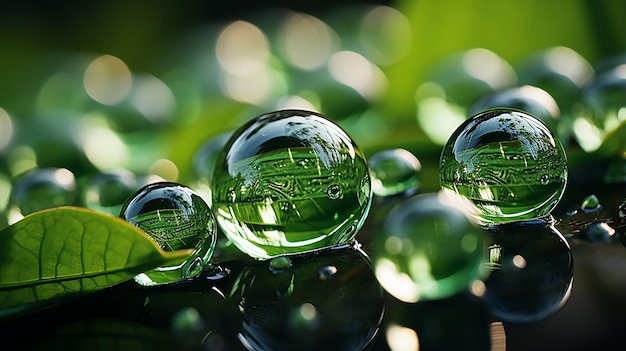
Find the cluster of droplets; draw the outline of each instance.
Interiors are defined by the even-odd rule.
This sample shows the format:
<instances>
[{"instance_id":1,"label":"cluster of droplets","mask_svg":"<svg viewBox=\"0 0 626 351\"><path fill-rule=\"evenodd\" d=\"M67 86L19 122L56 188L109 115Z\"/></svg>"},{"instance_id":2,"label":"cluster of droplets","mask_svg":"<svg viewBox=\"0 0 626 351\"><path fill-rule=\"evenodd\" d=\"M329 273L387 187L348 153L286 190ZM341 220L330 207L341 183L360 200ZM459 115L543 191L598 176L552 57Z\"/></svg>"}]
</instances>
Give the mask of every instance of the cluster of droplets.
<instances>
[{"instance_id":1,"label":"cluster of droplets","mask_svg":"<svg viewBox=\"0 0 626 351\"><path fill-rule=\"evenodd\" d=\"M285 17L278 55L286 64L275 65L269 55L267 38L251 23L240 20L222 28L213 60L222 87L204 81L187 84L174 72L163 81L130 71L120 59L107 55L83 62L87 95L75 88L66 88L80 105L100 104L94 112L107 114L106 123L92 113L80 125L82 138L71 137L77 118L36 118L22 130L46 136L38 140L27 139L40 158L39 165L55 163L41 150L54 149L79 163L102 170L88 177L65 168L33 167L36 162L15 152L12 172L21 174L13 182L6 212L7 225L43 208L77 204L124 218L150 235L163 250L194 249L193 256L175 265L144 272L134 279L142 285L158 285L193 278L217 264L216 252L233 247L263 263L241 270L228 297L238 304L236 328L248 349L265 349L255 342L269 342L278 348L324 348L329 328L342 333L345 349L365 349L375 335L382 315L382 296L378 284L401 302L446 299L469 288L473 295L482 297L496 317L504 321L527 322L542 319L561 305L572 287L572 260L569 246L560 230L592 242L607 242L625 231L626 205L622 203L614 217L604 218L599 198L590 195L558 225L551 215L563 195L569 174L563 146L575 145L591 153L624 122L624 63L617 60L595 70L578 54L561 46L531 55L515 69L488 49L474 49L442 59L415 93L418 125L432 141L444 145L438 174L442 192L421 194L421 163L412 152L402 148L383 149L367 158L343 129L320 114L307 110L279 110L247 121L249 114L267 106L298 106L332 115L355 136L370 140L389 130L385 120L370 105L384 93L386 78L377 67L400 59L399 45L390 45L369 60L356 51L336 51L336 32L314 17L290 12ZM168 119L175 99L184 110L185 123L192 123L207 92L249 106L232 121L246 120L243 126L218 134L198 147L192 162L193 189L164 179L175 179L177 170L171 161L159 158L163 148L151 144L140 150L149 164L136 160L136 168L148 168L164 177L140 177L125 169L112 170L132 149L134 135L174 123ZM256 71L237 71L238 49L223 44L226 38L257 37ZM603 179L608 184L624 183L626 164L622 157L608 164ZM41 109L51 107L58 82L53 75L42 88L38 100ZM382 7L366 11L369 18L386 18L404 28L404 19L391 9ZM121 72L122 79L107 89L89 78L98 72ZM319 39L315 56L295 45L301 32ZM369 257L362 252L338 250L355 246L358 234L372 248L371 275ZM347 66L364 67L357 76L372 77L365 85L340 73ZM482 77L467 69L469 63L486 62L494 74ZM280 77L257 85L269 87L263 91L246 89L254 76ZM291 69L296 81L313 81L314 93L295 84L284 84ZM376 34L362 39L371 48L382 27L369 20L369 31ZM571 75L550 63L556 57L578 69ZM147 109L140 96L159 95L159 106ZM372 203L375 229L362 231ZM349 312L346 319L321 320L338 309ZM131 81L138 83L127 89L118 89ZM281 324L260 311L270 311ZM0 177L1 191L9 181ZM106 148L95 143L105 139Z\"/></svg>"}]
</instances>

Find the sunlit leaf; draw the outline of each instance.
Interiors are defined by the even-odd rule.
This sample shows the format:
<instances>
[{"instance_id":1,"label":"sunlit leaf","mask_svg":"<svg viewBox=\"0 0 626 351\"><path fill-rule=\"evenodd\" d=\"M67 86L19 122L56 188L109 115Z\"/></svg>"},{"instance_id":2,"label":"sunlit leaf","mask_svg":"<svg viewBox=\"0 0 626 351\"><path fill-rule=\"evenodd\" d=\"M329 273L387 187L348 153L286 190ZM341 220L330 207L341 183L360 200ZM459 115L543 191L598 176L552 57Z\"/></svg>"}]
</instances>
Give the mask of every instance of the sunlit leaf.
<instances>
[{"instance_id":1,"label":"sunlit leaf","mask_svg":"<svg viewBox=\"0 0 626 351\"><path fill-rule=\"evenodd\" d=\"M9 316L49 306L69 297L81 295L106 288L130 279L140 272L171 262L175 262L191 254L192 250L184 250L165 252L143 231L119 218L85 208L73 207L60 207L34 213L14 224L0 231L0 319Z\"/></svg>"}]
</instances>

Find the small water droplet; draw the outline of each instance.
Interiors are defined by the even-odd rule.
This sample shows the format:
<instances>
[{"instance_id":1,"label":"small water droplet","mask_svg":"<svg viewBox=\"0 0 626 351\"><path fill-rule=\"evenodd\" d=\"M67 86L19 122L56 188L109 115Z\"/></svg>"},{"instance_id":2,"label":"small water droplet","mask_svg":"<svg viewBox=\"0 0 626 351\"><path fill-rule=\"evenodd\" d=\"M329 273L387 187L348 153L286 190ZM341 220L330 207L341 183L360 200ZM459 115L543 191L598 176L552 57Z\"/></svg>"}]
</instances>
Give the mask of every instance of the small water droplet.
<instances>
[{"instance_id":1,"label":"small water droplet","mask_svg":"<svg viewBox=\"0 0 626 351\"><path fill-rule=\"evenodd\" d=\"M274 271L278 271L283 270L287 268L291 265L291 261L289 257L285 256L277 256L279 257L272 258L269 262L269 266L270 270Z\"/></svg>"},{"instance_id":2,"label":"small water droplet","mask_svg":"<svg viewBox=\"0 0 626 351\"><path fill-rule=\"evenodd\" d=\"M540 177L540 183L543 185L547 185L549 182L549 178L548 174L545 174Z\"/></svg>"},{"instance_id":3,"label":"small water droplet","mask_svg":"<svg viewBox=\"0 0 626 351\"><path fill-rule=\"evenodd\" d=\"M337 269L336 267L331 265L327 265L319 268L317 274L318 272L318 279L323 281L327 280L337 273Z\"/></svg>"},{"instance_id":4,"label":"small water droplet","mask_svg":"<svg viewBox=\"0 0 626 351\"><path fill-rule=\"evenodd\" d=\"M327 197L332 200L338 199L342 197L342 190L340 185L336 184L332 184L327 188L326 193Z\"/></svg>"},{"instance_id":5,"label":"small water droplet","mask_svg":"<svg viewBox=\"0 0 626 351\"><path fill-rule=\"evenodd\" d=\"M596 195L592 194L585 197L580 207L583 212L595 212L601 209L601 205Z\"/></svg>"}]
</instances>

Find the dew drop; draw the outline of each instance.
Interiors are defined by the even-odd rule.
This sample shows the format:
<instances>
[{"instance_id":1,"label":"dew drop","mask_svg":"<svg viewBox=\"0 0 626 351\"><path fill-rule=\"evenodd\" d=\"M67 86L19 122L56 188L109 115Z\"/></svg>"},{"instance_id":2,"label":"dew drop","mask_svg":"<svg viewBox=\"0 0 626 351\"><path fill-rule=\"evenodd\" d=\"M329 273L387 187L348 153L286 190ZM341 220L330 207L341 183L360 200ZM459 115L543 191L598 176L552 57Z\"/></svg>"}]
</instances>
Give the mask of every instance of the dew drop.
<instances>
[{"instance_id":1,"label":"dew drop","mask_svg":"<svg viewBox=\"0 0 626 351\"><path fill-rule=\"evenodd\" d=\"M583 212L595 212L601 209L602 207L596 195L592 194L584 198L580 208Z\"/></svg>"},{"instance_id":2,"label":"dew drop","mask_svg":"<svg viewBox=\"0 0 626 351\"><path fill-rule=\"evenodd\" d=\"M289 257L285 256L277 256L279 257L272 258L269 262L269 264L270 270L275 271L279 271L288 268L291 264L292 263Z\"/></svg>"},{"instance_id":3,"label":"dew drop","mask_svg":"<svg viewBox=\"0 0 626 351\"><path fill-rule=\"evenodd\" d=\"M134 278L141 285L148 286L171 283L199 275L205 267L209 265L216 243L216 221L209 207L202 197L190 188L178 183L168 182L157 182L146 185L129 198L122 208L119 216L131 224L143 230L165 251L173 251L183 249L194 249L193 254L186 260L155 268L140 274Z\"/></svg>"},{"instance_id":4,"label":"dew drop","mask_svg":"<svg viewBox=\"0 0 626 351\"><path fill-rule=\"evenodd\" d=\"M442 150L441 159L445 160L439 171L440 186L470 200L481 223L500 223L512 221L539 218L550 213L564 193L568 171L564 148L549 128L537 118L520 110L505 108L497 108L483 111L469 118L455 130ZM527 150L537 150L531 158ZM515 196L508 196L508 192L513 192Z\"/></svg>"}]
</instances>

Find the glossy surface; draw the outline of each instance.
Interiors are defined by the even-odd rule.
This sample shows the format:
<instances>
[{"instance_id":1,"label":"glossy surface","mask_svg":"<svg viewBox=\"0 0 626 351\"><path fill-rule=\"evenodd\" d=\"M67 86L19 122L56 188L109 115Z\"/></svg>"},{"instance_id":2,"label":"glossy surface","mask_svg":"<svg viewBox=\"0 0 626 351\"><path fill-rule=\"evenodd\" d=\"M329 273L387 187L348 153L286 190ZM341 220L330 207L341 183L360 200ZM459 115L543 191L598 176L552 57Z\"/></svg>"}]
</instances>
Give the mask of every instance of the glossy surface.
<instances>
[{"instance_id":1,"label":"glossy surface","mask_svg":"<svg viewBox=\"0 0 626 351\"><path fill-rule=\"evenodd\" d=\"M318 254L294 256L290 266L277 271L269 265L272 260L245 267L236 278L228 300L237 316L231 319L236 337L246 349L251 351L278 350L367 350L377 334L384 312L383 292L372 271L369 259L363 251L348 246L326 250Z\"/></svg>"},{"instance_id":2,"label":"glossy surface","mask_svg":"<svg viewBox=\"0 0 626 351\"><path fill-rule=\"evenodd\" d=\"M401 202L390 211L374 241L375 246L371 254L377 278L388 292L399 300L412 303L422 300L433 300L451 296L467 288L473 281L484 277L483 260L485 231L479 227L460 205L455 203L458 198L443 192L418 195Z\"/></svg>"},{"instance_id":3,"label":"glossy surface","mask_svg":"<svg viewBox=\"0 0 626 351\"><path fill-rule=\"evenodd\" d=\"M369 210L372 197L371 183L366 162L362 152L347 134L335 123L323 116L309 111L295 110L283 110L265 114L253 119L236 131L218 157L211 182L212 194L212 208L219 224L227 237L232 240L239 249L252 257L262 259L288 254L300 253L351 242L362 225Z\"/></svg>"},{"instance_id":4,"label":"glossy surface","mask_svg":"<svg viewBox=\"0 0 626 351\"><path fill-rule=\"evenodd\" d=\"M122 209L120 217L147 232L163 250L170 251L182 249L195 249L193 255L175 266L158 267L151 271L140 274L134 278L140 285L155 285L175 282L180 280L194 277L200 274L202 270L210 266L209 262L215 246L216 238L216 224L215 219L205 201L190 188L173 182L157 182L145 186L136 192L127 202Z\"/></svg>"},{"instance_id":5,"label":"glossy surface","mask_svg":"<svg viewBox=\"0 0 626 351\"><path fill-rule=\"evenodd\" d=\"M470 200L475 208L481 221L485 223L495 223L531 219L548 215L558 203L565 189L568 172L565 152L560 142L542 122L532 116L522 112L508 109L494 109L479 113L460 125L452 135L444 147L440 160L439 178L441 187L449 190Z\"/></svg>"},{"instance_id":6,"label":"glossy surface","mask_svg":"<svg viewBox=\"0 0 626 351\"><path fill-rule=\"evenodd\" d=\"M397 148L380 151L368 158L368 163L372 180L372 189L374 194L381 197L392 196L399 194L413 195L419 188L420 182L419 180L421 168L421 163L412 153L404 149Z\"/></svg>"},{"instance_id":7,"label":"glossy surface","mask_svg":"<svg viewBox=\"0 0 626 351\"><path fill-rule=\"evenodd\" d=\"M483 298L492 314L503 322L526 323L539 321L551 315L566 303L573 285L573 258L569 243L554 226L554 218L502 224L491 228L493 238L489 245L488 260L487 264L491 274L485 281L485 292Z\"/></svg>"}]
</instances>

